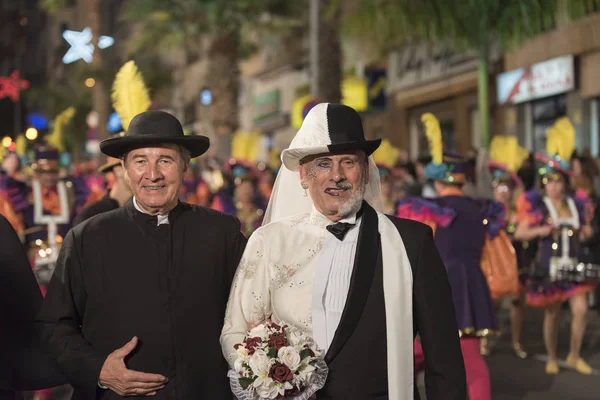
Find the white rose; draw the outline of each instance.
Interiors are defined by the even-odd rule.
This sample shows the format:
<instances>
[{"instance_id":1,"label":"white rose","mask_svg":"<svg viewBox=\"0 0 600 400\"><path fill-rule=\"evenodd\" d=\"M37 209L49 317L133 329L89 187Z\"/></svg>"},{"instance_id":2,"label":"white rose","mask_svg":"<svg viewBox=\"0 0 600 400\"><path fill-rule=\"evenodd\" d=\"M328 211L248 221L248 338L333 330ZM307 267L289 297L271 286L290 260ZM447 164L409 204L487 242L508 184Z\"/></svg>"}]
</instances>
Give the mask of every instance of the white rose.
<instances>
[{"instance_id":1,"label":"white rose","mask_svg":"<svg viewBox=\"0 0 600 400\"><path fill-rule=\"evenodd\" d=\"M278 352L278 357L284 365L285 364L293 373L297 370L301 363L301 359L300 355L294 348L289 346L285 346L280 348Z\"/></svg>"},{"instance_id":2,"label":"white rose","mask_svg":"<svg viewBox=\"0 0 600 400\"><path fill-rule=\"evenodd\" d=\"M264 324L260 324L249 331L248 337L260 337L263 341L267 339L269 335L269 333L267 329Z\"/></svg>"},{"instance_id":3,"label":"white rose","mask_svg":"<svg viewBox=\"0 0 600 400\"><path fill-rule=\"evenodd\" d=\"M298 347L303 347L307 342L307 337L303 331L299 329L294 327L290 327L287 333L288 339L293 346Z\"/></svg>"},{"instance_id":4,"label":"white rose","mask_svg":"<svg viewBox=\"0 0 600 400\"><path fill-rule=\"evenodd\" d=\"M269 399L275 399L279 394L279 387L277 386L275 381L268 377L262 379L257 379L253 385L256 389L256 393L262 398Z\"/></svg>"},{"instance_id":5,"label":"white rose","mask_svg":"<svg viewBox=\"0 0 600 400\"><path fill-rule=\"evenodd\" d=\"M234 370L239 373L241 374L246 371L245 370L243 364L247 362L248 361L248 357L239 357L235 360L234 365Z\"/></svg>"},{"instance_id":6,"label":"white rose","mask_svg":"<svg viewBox=\"0 0 600 400\"><path fill-rule=\"evenodd\" d=\"M259 377L267 377L270 369L270 361L267 355L263 351L257 350L254 354L250 356L248 364L252 370L253 374Z\"/></svg>"}]
</instances>

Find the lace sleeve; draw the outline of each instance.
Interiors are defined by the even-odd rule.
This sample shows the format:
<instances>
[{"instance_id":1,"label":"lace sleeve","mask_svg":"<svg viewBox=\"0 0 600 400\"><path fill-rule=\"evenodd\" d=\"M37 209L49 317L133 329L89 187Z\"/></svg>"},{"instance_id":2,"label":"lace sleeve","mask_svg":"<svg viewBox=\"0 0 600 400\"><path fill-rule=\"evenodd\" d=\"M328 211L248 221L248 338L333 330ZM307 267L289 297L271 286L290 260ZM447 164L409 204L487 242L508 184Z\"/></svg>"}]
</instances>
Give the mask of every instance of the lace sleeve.
<instances>
[{"instance_id":1,"label":"lace sleeve","mask_svg":"<svg viewBox=\"0 0 600 400\"><path fill-rule=\"evenodd\" d=\"M259 228L250 238L245 249L234 278L226 310L224 325L220 340L223 353L230 364L235 360L234 345L242 342L250 324L257 324L269 318L271 314L269 275L268 249L262 232Z\"/></svg>"}]
</instances>

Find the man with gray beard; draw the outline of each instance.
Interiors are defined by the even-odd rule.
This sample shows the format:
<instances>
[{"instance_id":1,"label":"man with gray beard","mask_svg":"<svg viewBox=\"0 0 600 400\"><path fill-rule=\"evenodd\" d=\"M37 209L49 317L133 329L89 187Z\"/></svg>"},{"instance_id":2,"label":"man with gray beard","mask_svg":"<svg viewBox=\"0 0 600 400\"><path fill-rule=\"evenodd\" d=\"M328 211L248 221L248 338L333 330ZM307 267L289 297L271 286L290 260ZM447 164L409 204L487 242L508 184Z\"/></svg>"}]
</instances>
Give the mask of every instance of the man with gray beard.
<instances>
[{"instance_id":1,"label":"man with gray beard","mask_svg":"<svg viewBox=\"0 0 600 400\"><path fill-rule=\"evenodd\" d=\"M328 379L316 394L317 399L377 399L404 400L418 397L414 384L413 359L413 339L418 332L426 349L426 383L428 399L463 400L466 396L465 374L451 294L446 271L436 249L430 227L417 222L398 219L381 213L382 201L378 171L371 156L382 140L365 140L360 117L352 108L342 105L322 103L311 109L289 148L282 152L283 167L277 178L263 224L250 239L234 278L221 337L222 351L233 369L239 355L234 346L242 341L249 328L266 320L292 325L308 333L323 352L328 368ZM277 390L278 381L267 381Z\"/></svg>"}]
</instances>

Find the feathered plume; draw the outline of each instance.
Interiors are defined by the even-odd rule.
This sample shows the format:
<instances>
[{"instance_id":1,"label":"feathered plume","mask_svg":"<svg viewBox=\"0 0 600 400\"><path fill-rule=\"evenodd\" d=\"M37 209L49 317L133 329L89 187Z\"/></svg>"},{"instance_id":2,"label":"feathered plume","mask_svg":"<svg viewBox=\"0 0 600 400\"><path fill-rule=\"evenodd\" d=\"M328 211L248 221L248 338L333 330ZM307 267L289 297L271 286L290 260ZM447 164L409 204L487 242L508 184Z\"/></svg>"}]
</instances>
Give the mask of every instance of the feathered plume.
<instances>
[{"instance_id":1,"label":"feathered plume","mask_svg":"<svg viewBox=\"0 0 600 400\"><path fill-rule=\"evenodd\" d=\"M564 160L569 161L575 149L575 129L568 117L564 117L557 120L554 125L556 132L557 139L556 139L557 154Z\"/></svg>"},{"instance_id":2,"label":"feathered plume","mask_svg":"<svg viewBox=\"0 0 600 400\"><path fill-rule=\"evenodd\" d=\"M124 130L127 130L130 122L134 116L149 109L151 105L151 101L141 73L133 61L129 61L121 67L114 80L111 96L114 108L121 118L121 123Z\"/></svg>"},{"instance_id":3,"label":"feathered plume","mask_svg":"<svg viewBox=\"0 0 600 400\"><path fill-rule=\"evenodd\" d=\"M373 154L373 156L375 163L384 166L388 168L393 168L397 161L400 155L400 150L396 148L386 139L383 139L379 147Z\"/></svg>"},{"instance_id":4,"label":"feathered plume","mask_svg":"<svg viewBox=\"0 0 600 400\"><path fill-rule=\"evenodd\" d=\"M517 171L529 154L528 150L520 146L516 137L515 136L495 135L490 145L490 159L503 164L512 171Z\"/></svg>"},{"instance_id":5,"label":"feathered plume","mask_svg":"<svg viewBox=\"0 0 600 400\"><path fill-rule=\"evenodd\" d=\"M559 151L558 137L560 134L558 130L557 130L555 126L550 126L546 131L546 151L550 156L557 155Z\"/></svg>"},{"instance_id":6,"label":"feathered plume","mask_svg":"<svg viewBox=\"0 0 600 400\"><path fill-rule=\"evenodd\" d=\"M261 134L258 132L238 132L233 136L232 141L231 157L235 159L243 160L252 162L256 162L260 149L260 142Z\"/></svg>"},{"instance_id":7,"label":"feathered plume","mask_svg":"<svg viewBox=\"0 0 600 400\"><path fill-rule=\"evenodd\" d=\"M433 114L429 113L426 113L421 116L421 121L424 123L429 144L433 164L443 164L443 151L442 134L439 122L437 118Z\"/></svg>"},{"instance_id":8,"label":"feathered plume","mask_svg":"<svg viewBox=\"0 0 600 400\"><path fill-rule=\"evenodd\" d=\"M16 154L20 156L24 156L26 154L27 148L27 141L24 135L20 135L16 137L15 146L15 150Z\"/></svg>"},{"instance_id":9,"label":"feathered plume","mask_svg":"<svg viewBox=\"0 0 600 400\"><path fill-rule=\"evenodd\" d=\"M48 144L56 148L60 152L64 151L64 132L65 128L69 123L74 116L76 111L74 107L69 107L58 115L55 119L54 124L54 128L52 134L45 137L45 139Z\"/></svg>"}]
</instances>

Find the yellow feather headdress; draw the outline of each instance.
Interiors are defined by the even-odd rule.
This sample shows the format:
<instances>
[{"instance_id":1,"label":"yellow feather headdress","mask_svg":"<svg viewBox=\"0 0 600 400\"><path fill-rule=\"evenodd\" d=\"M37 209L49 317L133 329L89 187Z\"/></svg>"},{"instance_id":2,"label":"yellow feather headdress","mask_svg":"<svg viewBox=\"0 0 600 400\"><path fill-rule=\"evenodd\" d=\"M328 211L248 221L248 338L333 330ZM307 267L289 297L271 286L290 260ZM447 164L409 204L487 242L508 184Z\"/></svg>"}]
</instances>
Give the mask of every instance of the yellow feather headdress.
<instances>
[{"instance_id":1,"label":"yellow feather headdress","mask_svg":"<svg viewBox=\"0 0 600 400\"><path fill-rule=\"evenodd\" d=\"M54 124L54 128L52 134L46 136L45 139L46 143L56 148L59 152L63 152L65 150L64 141L64 132L66 127L70 122L74 116L76 111L74 107L69 107L58 115L55 119Z\"/></svg>"},{"instance_id":2,"label":"yellow feather headdress","mask_svg":"<svg viewBox=\"0 0 600 400\"><path fill-rule=\"evenodd\" d=\"M519 145L517 137L513 136L495 135L490 145L490 159L503 164L511 171L515 172L520 168L523 162L529 155L529 151Z\"/></svg>"},{"instance_id":3,"label":"yellow feather headdress","mask_svg":"<svg viewBox=\"0 0 600 400\"><path fill-rule=\"evenodd\" d=\"M428 139L431 156L434 164L443 164L443 149L442 134L440 125L438 119L431 113L426 113L421 116L421 121L425 124L426 135Z\"/></svg>"},{"instance_id":4,"label":"yellow feather headdress","mask_svg":"<svg viewBox=\"0 0 600 400\"><path fill-rule=\"evenodd\" d=\"M383 139L378 149L373 153L373 157L376 164L381 165L385 167L390 169L394 167L398 160L400 155L400 150L392 145L387 139Z\"/></svg>"},{"instance_id":5,"label":"yellow feather headdress","mask_svg":"<svg viewBox=\"0 0 600 400\"><path fill-rule=\"evenodd\" d=\"M561 160L569 161L575 149L575 129L568 117L562 117L556 121L554 125L548 128L546 132L546 140L547 138L546 149L549 156L558 156Z\"/></svg>"},{"instance_id":6,"label":"yellow feather headdress","mask_svg":"<svg viewBox=\"0 0 600 400\"><path fill-rule=\"evenodd\" d=\"M130 123L134 116L149 109L151 105L151 100L146 86L141 73L138 69L134 61L129 61L121 67L116 76L113 84L111 96L114 108L120 117L123 130L127 130Z\"/></svg>"}]
</instances>

